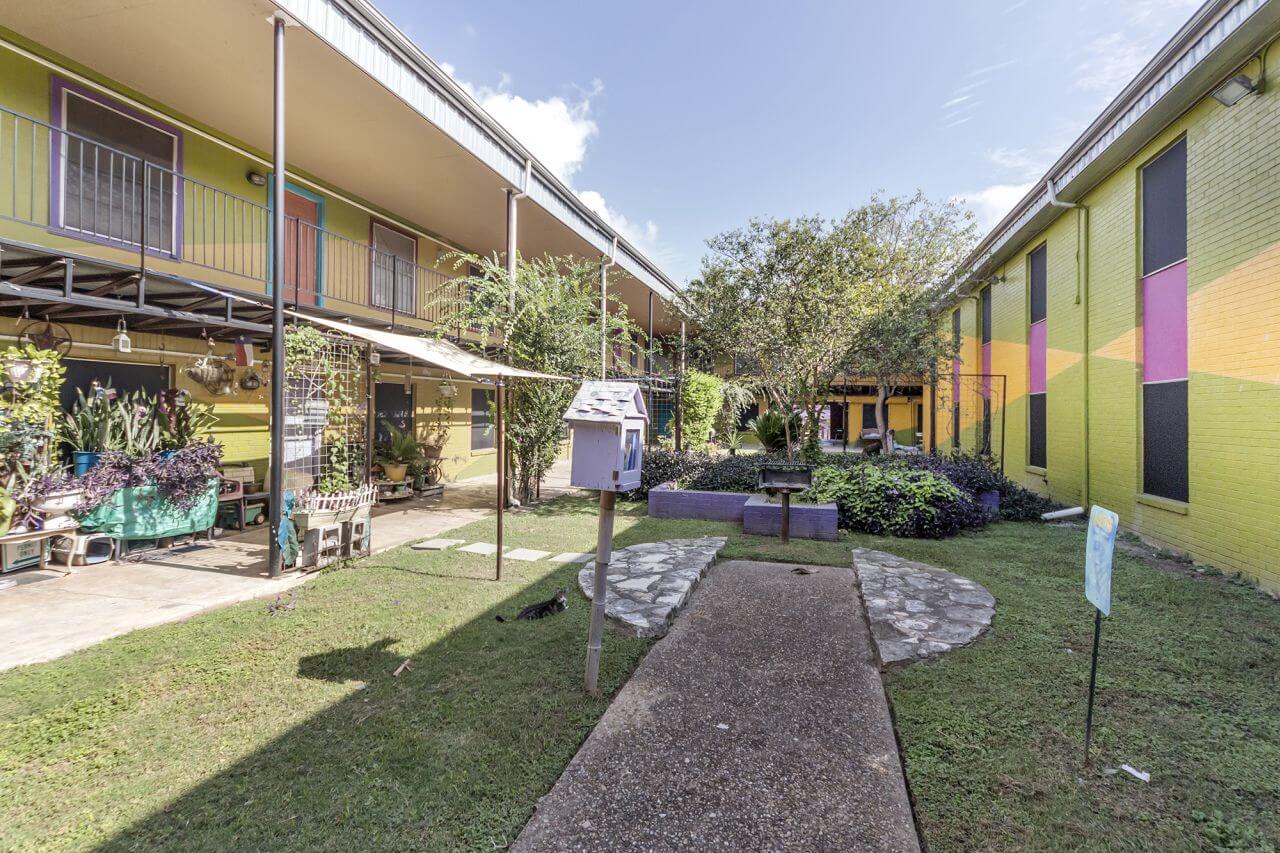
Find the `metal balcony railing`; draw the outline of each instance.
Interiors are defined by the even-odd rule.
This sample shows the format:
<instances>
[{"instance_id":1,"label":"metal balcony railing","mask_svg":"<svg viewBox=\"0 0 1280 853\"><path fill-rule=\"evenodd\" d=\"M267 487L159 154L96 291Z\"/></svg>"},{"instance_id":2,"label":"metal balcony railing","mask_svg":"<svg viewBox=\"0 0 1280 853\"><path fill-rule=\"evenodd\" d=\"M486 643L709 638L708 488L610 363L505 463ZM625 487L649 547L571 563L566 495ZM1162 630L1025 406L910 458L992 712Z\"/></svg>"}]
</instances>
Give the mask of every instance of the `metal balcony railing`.
<instances>
[{"instance_id":1,"label":"metal balcony railing","mask_svg":"<svg viewBox=\"0 0 1280 853\"><path fill-rule=\"evenodd\" d=\"M271 288L271 209L174 170L18 112L0 107L0 219L43 228L60 236L137 253L140 269L147 266L148 258L173 261L260 283L268 293ZM297 305L320 305L337 311L349 307L441 325L466 296L464 281L333 232L296 217L286 216L284 288L286 298Z\"/></svg>"}]
</instances>

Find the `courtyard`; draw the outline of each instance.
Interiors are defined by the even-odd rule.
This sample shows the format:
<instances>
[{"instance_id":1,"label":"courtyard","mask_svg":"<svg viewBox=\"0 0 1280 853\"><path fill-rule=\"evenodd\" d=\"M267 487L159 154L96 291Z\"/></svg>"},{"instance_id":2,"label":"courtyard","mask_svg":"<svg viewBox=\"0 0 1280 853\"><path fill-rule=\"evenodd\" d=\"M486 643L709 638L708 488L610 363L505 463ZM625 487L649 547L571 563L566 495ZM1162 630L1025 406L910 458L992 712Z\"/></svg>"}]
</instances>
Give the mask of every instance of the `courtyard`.
<instances>
[{"instance_id":1,"label":"courtyard","mask_svg":"<svg viewBox=\"0 0 1280 853\"><path fill-rule=\"evenodd\" d=\"M278 598L251 601L119 637L61 659L0 673L3 846L8 848L195 849L486 849L510 845L654 642L613 627L606 635L599 700L582 693L581 664L589 607L576 589L577 565L511 561L507 581L492 582L492 560L479 555L400 548L328 571ZM858 545L947 569L984 585L998 601L991 630L972 645L884 675L918 827L930 849L1061 848L1061 839L1089 837L1088 845L1262 849L1280 833L1275 675L1280 669L1280 607L1248 586L1130 549L1116 555L1115 611L1104 634L1094 766L1082 767L1081 742L1091 618L1078 588L1084 536L1081 527L1002 523L936 543L844 534L839 542L780 541L741 535L735 525L647 518L643 502L619 507L614 547L706 535L728 537L719 558L850 567ZM550 552L590 552L597 520L593 501L570 495L507 517L512 542ZM503 625L493 618L568 588L569 608L553 618ZM455 539L492 542L494 521L486 518L455 530ZM1149 783L1112 771L1123 763L1150 773Z\"/></svg>"}]
</instances>

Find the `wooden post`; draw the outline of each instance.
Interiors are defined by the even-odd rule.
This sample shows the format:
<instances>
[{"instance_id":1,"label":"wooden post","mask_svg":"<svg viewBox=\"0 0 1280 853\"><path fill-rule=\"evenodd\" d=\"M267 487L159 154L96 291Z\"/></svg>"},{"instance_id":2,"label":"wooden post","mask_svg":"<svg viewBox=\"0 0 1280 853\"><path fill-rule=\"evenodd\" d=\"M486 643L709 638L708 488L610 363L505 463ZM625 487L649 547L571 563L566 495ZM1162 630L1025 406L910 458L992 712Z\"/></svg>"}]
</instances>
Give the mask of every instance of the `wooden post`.
<instances>
[{"instance_id":1,"label":"wooden post","mask_svg":"<svg viewBox=\"0 0 1280 853\"><path fill-rule=\"evenodd\" d=\"M599 696L598 679L601 653L607 591L607 576L611 559L611 546L616 496L614 492L602 490L600 494L600 513L598 527L598 536L593 583L592 610L587 651L585 685L588 692L594 696Z\"/></svg>"},{"instance_id":2,"label":"wooden post","mask_svg":"<svg viewBox=\"0 0 1280 853\"><path fill-rule=\"evenodd\" d=\"M496 431L497 507L497 549L495 557L495 581L503 581L503 559L504 513L506 501L505 433L504 412L505 385L503 379L500 375L497 380L495 399L496 417L495 427Z\"/></svg>"}]
</instances>

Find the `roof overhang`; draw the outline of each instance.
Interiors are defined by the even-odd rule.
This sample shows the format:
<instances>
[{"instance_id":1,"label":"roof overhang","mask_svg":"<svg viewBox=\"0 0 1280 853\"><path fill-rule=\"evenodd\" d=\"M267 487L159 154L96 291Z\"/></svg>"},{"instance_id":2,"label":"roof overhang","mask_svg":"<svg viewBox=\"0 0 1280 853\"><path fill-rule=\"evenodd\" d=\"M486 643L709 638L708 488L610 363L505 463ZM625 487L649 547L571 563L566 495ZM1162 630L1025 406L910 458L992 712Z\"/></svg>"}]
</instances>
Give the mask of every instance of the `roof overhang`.
<instances>
[{"instance_id":1,"label":"roof overhang","mask_svg":"<svg viewBox=\"0 0 1280 853\"><path fill-rule=\"evenodd\" d=\"M303 26L290 27L286 37L286 148L292 179L316 189L336 192L376 215L413 228L442 244L483 254L506 251L506 191L524 188L526 163L533 159L527 198L520 203L519 251L527 257L562 254L595 259L610 254L616 233L524 149L449 78L364 0L168 0L162 3L121 4L115 0L69 0L56 4L0 0L0 23L19 36L9 48L23 52L83 86L130 99L130 105L179 125L186 133L268 168L272 141L272 16L283 13ZM648 328L647 294L655 294L655 331L661 335L679 326L672 300L678 293L677 285L621 236L609 288L627 303L632 321Z\"/></svg>"},{"instance_id":2,"label":"roof overhang","mask_svg":"<svg viewBox=\"0 0 1280 853\"><path fill-rule=\"evenodd\" d=\"M1068 149L1017 205L987 234L957 271L955 293L966 292L1011 258L1025 242L1051 224L1066 209L1049 204L1049 181L1060 200L1076 201L1139 152L1149 142L1264 46L1280 29L1280 4L1269 0L1211 0L1205 3Z\"/></svg>"}]
</instances>

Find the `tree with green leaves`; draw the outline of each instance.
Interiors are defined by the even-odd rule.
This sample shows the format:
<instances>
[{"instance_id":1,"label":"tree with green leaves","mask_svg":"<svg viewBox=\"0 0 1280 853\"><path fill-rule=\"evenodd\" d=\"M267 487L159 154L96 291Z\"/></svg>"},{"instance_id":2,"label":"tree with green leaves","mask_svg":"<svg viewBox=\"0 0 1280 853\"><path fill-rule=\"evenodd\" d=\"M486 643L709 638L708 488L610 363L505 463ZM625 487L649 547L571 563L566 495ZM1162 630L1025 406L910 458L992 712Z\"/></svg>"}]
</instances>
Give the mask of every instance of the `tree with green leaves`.
<instances>
[{"instance_id":1,"label":"tree with green leaves","mask_svg":"<svg viewBox=\"0 0 1280 853\"><path fill-rule=\"evenodd\" d=\"M497 344L501 359L519 368L577 379L598 375L602 333L598 263L568 256L518 260L515 281L509 276L503 257L457 254L452 257L458 268L474 268L474 273L459 282L468 299L442 305L443 325L481 328L484 345ZM516 498L529 503L562 447L564 432L562 418L577 389L577 382L537 379L511 379L507 385L508 414L505 425L515 467L514 480ZM609 340L631 340L639 331L626 316L625 308L612 297L602 327Z\"/></svg>"},{"instance_id":2,"label":"tree with green leaves","mask_svg":"<svg viewBox=\"0 0 1280 853\"><path fill-rule=\"evenodd\" d=\"M918 193L907 198L875 198L852 214L869 244L865 317L845 356L845 374L877 386L877 428L885 451L892 452L884 404L898 387L930 382L940 365L957 356L951 336L942 332L937 311L948 278L967 256L977 235L972 215L957 201L936 202Z\"/></svg>"},{"instance_id":3,"label":"tree with green leaves","mask_svg":"<svg viewBox=\"0 0 1280 853\"><path fill-rule=\"evenodd\" d=\"M844 366L869 304L868 254L871 248L856 211L841 219L829 221L819 217L802 217L789 220L753 219L747 226L720 234L707 241L710 253L703 261L701 276L687 288L685 306L699 330L702 345L715 359L732 360L754 378L772 405L784 412L803 412L807 443L817 444L821 410L829 397L831 385ZM787 439L789 459L793 440L788 429Z\"/></svg>"}]
</instances>

